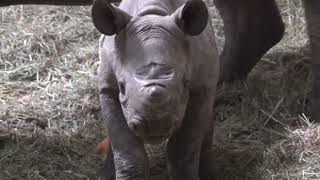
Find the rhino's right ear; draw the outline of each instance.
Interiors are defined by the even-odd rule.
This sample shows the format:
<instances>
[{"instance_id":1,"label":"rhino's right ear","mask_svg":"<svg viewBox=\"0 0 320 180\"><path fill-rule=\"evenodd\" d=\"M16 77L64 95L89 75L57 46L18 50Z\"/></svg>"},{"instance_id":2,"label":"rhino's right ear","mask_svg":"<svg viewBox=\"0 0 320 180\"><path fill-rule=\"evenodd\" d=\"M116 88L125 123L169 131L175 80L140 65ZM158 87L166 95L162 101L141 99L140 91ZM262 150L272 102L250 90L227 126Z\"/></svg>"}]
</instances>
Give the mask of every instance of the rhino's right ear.
<instances>
[{"instance_id":1,"label":"rhino's right ear","mask_svg":"<svg viewBox=\"0 0 320 180\"><path fill-rule=\"evenodd\" d=\"M109 4L107 0L95 0L92 7L92 16L93 22L95 26L102 34L109 35L113 35L118 33L125 27L132 17L128 14L122 10L110 4Z\"/></svg>"},{"instance_id":2,"label":"rhino's right ear","mask_svg":"<svg viewBox=\"0 0 320 180\"><path fill-rule=\"evenodd\" d=\"M201 0L188 0L185 4L176 10L172 15L173 18L176 23L181 30L187 34L193 36L200 34L205 28L207 26L208 20L209 17L207 8L205 3Z\"/></svg>"}]
</instances>

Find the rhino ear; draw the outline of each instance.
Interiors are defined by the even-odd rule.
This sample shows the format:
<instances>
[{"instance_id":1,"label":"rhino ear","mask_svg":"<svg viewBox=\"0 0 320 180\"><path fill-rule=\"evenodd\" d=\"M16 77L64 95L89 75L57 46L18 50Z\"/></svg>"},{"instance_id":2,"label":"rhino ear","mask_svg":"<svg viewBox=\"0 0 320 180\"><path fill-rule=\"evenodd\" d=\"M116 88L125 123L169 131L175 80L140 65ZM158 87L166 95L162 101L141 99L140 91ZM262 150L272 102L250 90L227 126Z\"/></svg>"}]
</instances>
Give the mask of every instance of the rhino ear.
<instances>
[{"instance_id":1,"label":"rhino ear","mask_svg":"<svg viewBox=\"0 0 320 180\"><path fill-rule=\"evenodd\" d=\"M128 14L122 10L110 4L109 4L107 0L95 0L92 7L92 10L91 10L93 22L95 26L102 34L109 35L113 35L118 33L125 27L132 17Z\"/></svg>"},{"instance_id":2,"label":"rhino ear","mask_svg":"<svg viewBox=\"0 0 320 180\"><path fill-rule=\"evenodd\" d=\"M172 15L176 23L181 30L187 34L192 36L199 35L205 28L208 22L208 11L205 3L201 0L188 0L184 5L176 10Z\"/></svg>"}]
</instances>

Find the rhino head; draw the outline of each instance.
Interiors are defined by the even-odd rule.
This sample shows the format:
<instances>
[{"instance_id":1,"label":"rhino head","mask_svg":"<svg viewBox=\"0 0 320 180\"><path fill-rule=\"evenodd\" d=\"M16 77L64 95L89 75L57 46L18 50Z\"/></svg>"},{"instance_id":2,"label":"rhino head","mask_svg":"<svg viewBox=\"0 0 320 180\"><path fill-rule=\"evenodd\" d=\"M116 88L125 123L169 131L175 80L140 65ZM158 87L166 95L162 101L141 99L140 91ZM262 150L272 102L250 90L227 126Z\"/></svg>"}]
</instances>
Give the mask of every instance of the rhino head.
<instances>
[{"instance_id":1,"label":"rhino head","mask_svg":"<svg viewBox=\"0 0 320 180\"><path fill-rule=\"evenodd\" d=\"M119 95L119 99L125 118L130 129L139 137L149 143L158 143L169 137L181 126L187 105L189 96L192 64L197 59L191 59L190 54L192 51L188 39L201 33L207 25L208 17L208 12L205 4L200 0L190 0L172 13L167 14L166 12L156 8L138 13L134 18L124 11L110 4L103 0L96 0L92 9L92 15L94 24L99 31L104 34L110 36L114 36L114 72L118 83Z\"/></svg>"}]
</instances>

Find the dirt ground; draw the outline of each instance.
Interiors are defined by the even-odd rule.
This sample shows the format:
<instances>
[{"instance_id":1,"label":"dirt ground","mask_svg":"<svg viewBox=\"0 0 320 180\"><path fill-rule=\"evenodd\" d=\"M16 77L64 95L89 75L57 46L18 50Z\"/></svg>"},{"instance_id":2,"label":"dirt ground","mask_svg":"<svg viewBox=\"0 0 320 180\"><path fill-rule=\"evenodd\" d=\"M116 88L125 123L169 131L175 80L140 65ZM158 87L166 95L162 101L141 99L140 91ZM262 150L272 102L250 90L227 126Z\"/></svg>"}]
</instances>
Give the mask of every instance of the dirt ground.
<instances>
[{"instance_id":1,"label":"dirt ground","mask_svg":"<svg viewBox=\"0 0 320 180\"><path fill-rule=\"evenodd\" d=\"M0 176L0 180L14 180L27 179L32 180L97 179L96 173L102 163L103 157L95 154L95 147L107 134L100 116L100 111L97 93L96 75L98 66L98 40L100 35L95 29L91 21L89 7L22 6L0 7ZM226 84L219 88L214 109L216 123L213 148L216 164L213 169L217 175L216 179L245 179L320 179L320 153L319 126L308 119L309 112L308 108L310 88L310 55L301 2L297 0L278 0L282 15L287 27L284 39L259 62L246 81L236 82L232 84ZM221 20L212 4L208 2L220 51L224 40Z\"/></svg>"}]
</instances>

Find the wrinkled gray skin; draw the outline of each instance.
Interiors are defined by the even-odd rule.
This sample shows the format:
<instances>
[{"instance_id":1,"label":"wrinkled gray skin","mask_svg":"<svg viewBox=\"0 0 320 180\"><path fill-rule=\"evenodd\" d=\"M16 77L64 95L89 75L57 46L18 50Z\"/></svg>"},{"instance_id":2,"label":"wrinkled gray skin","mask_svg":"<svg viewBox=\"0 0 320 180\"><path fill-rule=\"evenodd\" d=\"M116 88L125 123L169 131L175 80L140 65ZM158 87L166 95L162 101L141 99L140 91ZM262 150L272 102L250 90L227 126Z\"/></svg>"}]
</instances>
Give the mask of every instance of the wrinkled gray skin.
<instances>
[{"instance_id":1,"label":"wrinkled gray skin","mask_svg":"<svg viewBox=\"0 0 320 180\"><path fill-rule=\"evenodd\" d=\"M92 13L93 21L98 30L109 36L105 36L101 43L101 62L99 86L101 104L103 116L107 124L108 131L112 146L117 180L150 179L147 155L143 143L160 143L169 137L169 143L167 148L169 175L173 180L194 180L199 179L199 163L201 152L205 153L210 149L213 117L212 112L219 66L213 31L207 24L208 20L208 13L204 2L197 0L181 1L173 0L123 0L118 9L102 0L96 0L93 6Z\"/></svg>"}]
</instances>

